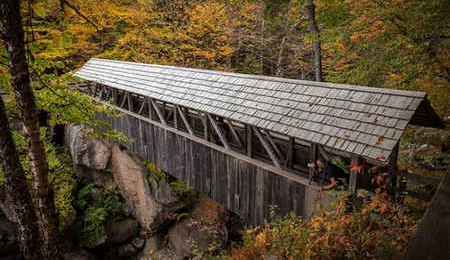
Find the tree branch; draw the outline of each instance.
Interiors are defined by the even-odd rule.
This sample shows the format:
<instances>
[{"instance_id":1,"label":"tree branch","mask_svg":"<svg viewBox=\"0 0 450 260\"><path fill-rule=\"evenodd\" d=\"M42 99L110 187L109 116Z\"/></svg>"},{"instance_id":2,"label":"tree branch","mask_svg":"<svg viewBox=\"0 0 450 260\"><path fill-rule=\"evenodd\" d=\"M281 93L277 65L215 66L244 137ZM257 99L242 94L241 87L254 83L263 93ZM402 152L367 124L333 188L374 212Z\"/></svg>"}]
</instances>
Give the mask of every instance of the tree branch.
<instances>
[{"instance_id":1,"label":"tree branch","mask_svg":"<svg viewBox=\"0 0 450 260\"><path fill-rule=\"evenodd\" d=\"M77 14L81 17L87 22L93 26L97 31L100 31L99 27L91 20L86 16L74 5L70 3L66 0L60 0L61 7L65 5L71 9Z\"/></svg>"}]
</instances>

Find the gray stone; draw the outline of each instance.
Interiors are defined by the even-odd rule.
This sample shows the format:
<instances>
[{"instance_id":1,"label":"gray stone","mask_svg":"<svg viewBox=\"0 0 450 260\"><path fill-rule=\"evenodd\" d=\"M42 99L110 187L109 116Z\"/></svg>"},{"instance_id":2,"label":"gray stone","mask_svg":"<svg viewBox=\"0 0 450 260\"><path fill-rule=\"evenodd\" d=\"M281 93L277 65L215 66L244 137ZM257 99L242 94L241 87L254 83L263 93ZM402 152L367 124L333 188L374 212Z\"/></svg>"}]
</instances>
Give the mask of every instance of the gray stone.
<instances>
[{"instance_id":1,"label":"gray stone","mask_svg":"<svg viewBox=\"0 0 450 260\"><path fill-rule=\"evenodd\" d=\"M91 169L99 170L103 170L107 169L111 156L111 144L103 141L93 139L89 137L89 131L82 126L72 125L66 128L66 143L69 147L72 158L75 165L81 165Z\"/></svg>"},{"instance_id":2,"label":"gray stone","mask_svg":"<svg viewBox=\"0 0 450 260\"><path fill-rule=\"evenodd\" d=\"M131 239L137 235L139 231L139 227L137 221L133 219L129 218L124 220L113 222L107 225L106 230L107 237L107 241L110 243L116 244L120 244L125 242Z\"/></svg>"},{"instance_id":3,"label":"gray stone","mask_svg":"<svg viewBox=\"0 0 450 260\"><path fill-rule=\"evenodd\" d=\"M139 255L138 254L138 259L142 260L147 259L152 259L154 256L158 251L162 250L162 240L156 233L156 235L149 238L145 241L145 245L143 249Z\"/></svg>"},{"instance_id":4,"label":"gray stone","mask_svg":"<svg viewBox=\"0 0 450 260\"><path fill-rule=\"evenodd\" d=\"M196 206L190 218L185 219L179 222L169 230L168 235L169 244L174 251L176 256L182 259L192 257L194 251L197 255L201 255L206 252L211 253L216 252L224 247L228 239L228 232L224 220L224 212L222 208L215 203L208 199L203 198Z\"/></svg>"},{"instance_id":5,"label":"gray stone","mask_svg":"<svg viewBox=\"0 0 450 260\"><path fill-rule=\"evenodd\" d=\"M183 206L173 192L168 184L164 180L158 181L150 175L148 176L147 171L143 165L136 159L129 155L126 151L122 151L116 144L112 150L112 171L114 179L122 195L125 199L132 215L136 218L142 228L149 232L158 227L158 225L165 221L165 218L178 209Z\"/></svg>"},{"instance_id":6,"label":"gray stone","mask_svg":"<svg viewBox=\"0 0 450 260\"><path fill-rule=\"evenodd\" d=\"M119 146L114 146L112 154L112 170L114 179L127 203L142 228L150 230L159 214L162 210L162 206L151 196L151 192L148 186L145 176L145 168L124 151L120 150Z\"/></svg>"}]
</instances>

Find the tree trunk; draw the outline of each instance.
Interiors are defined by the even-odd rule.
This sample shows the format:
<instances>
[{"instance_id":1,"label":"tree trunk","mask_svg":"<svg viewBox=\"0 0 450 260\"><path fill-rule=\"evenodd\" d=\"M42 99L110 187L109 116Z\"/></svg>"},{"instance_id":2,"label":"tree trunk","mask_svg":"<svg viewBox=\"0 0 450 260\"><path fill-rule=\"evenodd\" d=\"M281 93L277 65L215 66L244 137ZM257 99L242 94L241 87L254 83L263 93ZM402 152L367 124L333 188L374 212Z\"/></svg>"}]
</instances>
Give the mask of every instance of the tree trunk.
<instances>
[{"instance_id":1,"label":"tree trunk","mask_svg":"<svg viewBox=\"0 0 450 260\"><path fill-rule=\"evenodd\" d=\"M50 192L48 180L48 164L46 156L46 152L40 137L39 117L30 83L29 71L24 44L24 33L21 21L22 21L20 10L20 1L14 0L2 0L0 3L0 12L4 30L4 36L11 62L10 69L12 80L12 84L14 91L18 108L21 113L24 125L24 132L29 143L29 155L31 164L33 200L38 221L37 221L42 238L44 251L47 255L46 259L56 259L60 258L59 249L57 223L52 193Z\"/></svg>"},{"instance_id":2,"label":"tree trunk","mask_svg":"<svg viewBox=\"0 0 450 260\"><path fill-rule=\"evenodd\" d=\"M0 161L5 179L5 191L9 201L11 201L17 223L17 228L19 241L22 254L26 259L44 259L40 249L40 240L38 227L35 224L37 219L33 207L24 172L19 160L15 145L11 134L4 104L0 96Z\"/></svg>"},{"instance_id":3,"label":"tree trunk","mask_svg":"<svg viewBox=\"0 0 450 260\"><path fill-rule=\"evenodd\" d=\"M411 239L409 243L406 259L410 260L443 259L447 259L450 255L450 173L447 173L440 185L433 199L430 207L425 214L418 226L415 238Z\"/></svg>"},{"instance_id":4,"label":"tree trunk","mask_svg":"<svg viewBox=\"0 0 450 260\"><path fill-rule=\"evenodd\" d=\"M321 49L320 32L316 22L315 15L315 6L313 0L306 0L305 8L306 12L305 13L307 18L309 22L309 30L310 32L313 36L313 47L314 59L313 57L314 62L315 80L318 81L323 81L322 68L321 53Z\"/></svg>"}]
</instances>

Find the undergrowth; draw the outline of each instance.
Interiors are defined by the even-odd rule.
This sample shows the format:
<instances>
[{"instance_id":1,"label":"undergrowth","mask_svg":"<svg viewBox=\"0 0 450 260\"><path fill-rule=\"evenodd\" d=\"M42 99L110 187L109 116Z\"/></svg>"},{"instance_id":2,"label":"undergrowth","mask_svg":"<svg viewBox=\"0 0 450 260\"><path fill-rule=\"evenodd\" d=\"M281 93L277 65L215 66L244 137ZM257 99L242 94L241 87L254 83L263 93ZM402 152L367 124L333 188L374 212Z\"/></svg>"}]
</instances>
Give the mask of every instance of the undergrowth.
<instances>
[{"instance_id":1,"label":"undergrowth","mask_svg":"<svg viewBox=\"0 0 450 260\"><path fill-rule=\"evenodd\" d=\"M401 259L406 249L407 243L415 231L416 222L423 212L423 205L413 205L408 202L403 206L391 204L385 197L379 194L358 209L354 209L352 213L346 212L346 196L341 196L334 208L317 215L308 221L292 215L276 219L264 226L246 231L244 235L244 242L241 247L232 249L230 255L222 258L229 259L264 259L271 255L282 259Z\"/></svg>"},{"instance_id":2,"label":"undergrowth","mask_svg":"<svg viewBox=\"0 0 450 260\"><path fill-rule=\"evenodd\" d=\"M124 205L122 199L116 191L112 190L103 190L98 188L93 184L87 184L79 190L75 202L75 206L80 216L77 225L77 231L80 241L80 245L90 248L94 247L106 238L106 224L109 222L119 220L124 217Z\"/></svg>"}]
</instances>

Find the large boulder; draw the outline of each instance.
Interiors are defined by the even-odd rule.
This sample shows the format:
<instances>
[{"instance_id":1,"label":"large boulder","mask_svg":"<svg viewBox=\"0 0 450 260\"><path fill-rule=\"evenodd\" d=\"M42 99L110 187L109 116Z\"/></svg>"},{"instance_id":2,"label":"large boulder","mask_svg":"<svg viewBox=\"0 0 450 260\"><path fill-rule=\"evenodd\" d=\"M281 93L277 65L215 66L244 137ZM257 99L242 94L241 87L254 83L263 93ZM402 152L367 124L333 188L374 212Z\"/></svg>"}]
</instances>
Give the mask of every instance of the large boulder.
<instances>
[{"instance_id":1,"label":"large boulder","mask_svg":"<svg viewBox=\"0 0 450 260\"><path fill-rule=\"evenodd\" d=\"M116 186L110 172L110 163L112 151L112 144L104 141L94 139L89 137L89 130L82 126L75 125L66 126L65 140L66 144L69 149L72 159L75 171L77 175L88 182L94 183L96 186L108 189L115 189Z\"/></svg>"},{"instance_id":2,"label":"large boulder","mask_svg":"<svg viewBox=\"0 0 450 260\"><path fill-rule=\"evenodd\" d=\"M208 199L204 198L197 203L190 217L182 220L171 228L168 233L168 238L170 246L175 251L176 259L192 258L194 251L198 257L205 253L212 254L224 248L228 239L228 232L226 226L227 219L228 217L224 209L217 204Z\"/></svg>"},{"instance_id":3,"label":"large boulder","mask_svg":"<svg viewBox=\"0 0 450 260\"><path fill-rule=\"evenodd\" d=\"M109 223L106 228L107 242L109 243L116 244L120 244L130 240L138 235L139 230L139 226L135 219L130 218L126 219Z\"/></svg>"},{"instance_id":4,"label":"large boulder","mask_svg":"<svg viewBox=\"0 0 450 260\"><path fill-rule=\"evenodd\" d=\"M139 160L134 158L128 153L120 148L119 146L115 145L112 150L112 157L111 161L113 177L122 195L125 199L132 215L136 218L142 228L146 231L150 232L156 230L160 224L164 222L169 215L181 207L178 199L173 192L168 184L163 180L157 181L147 174L147 171L144 166Z\"/></svg>"},{"instance_id":5,"label":"large boulder","mask_svg":"<svg viewBox=\"0 0 450 260\"><path fill-rule=\"evenodd\" d=\"M82 126L73 125L66 128L66 144L68 144L69 148L74 164L80 166L84 166L91 169L100 170L106 170L111 157L111 152L112 144L99 140L93 139L89 137L89 131Z\"/></svg>"}]
</instances>

